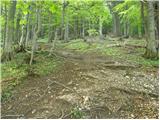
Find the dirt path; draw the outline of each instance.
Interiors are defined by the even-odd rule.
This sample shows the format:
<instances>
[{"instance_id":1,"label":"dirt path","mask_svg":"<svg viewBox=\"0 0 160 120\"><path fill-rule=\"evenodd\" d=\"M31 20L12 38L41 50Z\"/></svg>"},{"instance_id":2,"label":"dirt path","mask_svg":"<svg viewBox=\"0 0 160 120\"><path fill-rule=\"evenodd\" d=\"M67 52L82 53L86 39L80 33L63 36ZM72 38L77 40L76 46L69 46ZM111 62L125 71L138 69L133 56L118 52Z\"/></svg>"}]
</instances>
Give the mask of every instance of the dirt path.
<instances>
[{"instance_id":1,"label":"dirt path","mask_svg":"<svg viewBox=\"0 0 160 120\"><path fill-rule=\"evenodd\" d=\"M58 51L65 59L65 63L61 67L61 68L51 75L41 78L35 78L29 77L24 83L19 86L14 90L12 99L5 103L2 103L2 118L67 118L76 117L78 114L78 112L83 113L81 116L83 118L158 118L158 70L155 72L147 72L140 69L138 65L133 65L124 61L116 60L116 61L111 58L97 55L95 54L81 54L77 55L76 53L70 52Z\"/></svg>"}]
</instances>

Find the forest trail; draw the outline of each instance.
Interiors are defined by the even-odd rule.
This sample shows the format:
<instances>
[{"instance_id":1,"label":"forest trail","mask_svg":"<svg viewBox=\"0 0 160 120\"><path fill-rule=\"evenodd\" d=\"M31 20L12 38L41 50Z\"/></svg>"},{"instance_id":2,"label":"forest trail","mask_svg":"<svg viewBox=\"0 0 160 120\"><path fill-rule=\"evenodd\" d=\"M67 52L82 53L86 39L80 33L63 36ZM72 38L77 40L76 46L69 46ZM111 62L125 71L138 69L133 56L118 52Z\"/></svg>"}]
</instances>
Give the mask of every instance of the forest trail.
<instances>
[{"instance_id":1,"label":"forest trail","mask_svg":"<svg viewBox=\"0 0 160 120\"><path fill-rule=\"evenodd\" d=\"M2 118L79 118L77 117L86 118L151 118L158 118L158 70L152 71L154 70L148 72L142 69L137 65L125 62L118 59L114 59L110 57L100 56L95 53L78 54L72 51L60 50L55 53L59 56L63 57L65 62L59 69L49 76L43 77L30 77L15 89L13 93L13 97L9 101L2 104Z\"/></svg>"}]
</instances>

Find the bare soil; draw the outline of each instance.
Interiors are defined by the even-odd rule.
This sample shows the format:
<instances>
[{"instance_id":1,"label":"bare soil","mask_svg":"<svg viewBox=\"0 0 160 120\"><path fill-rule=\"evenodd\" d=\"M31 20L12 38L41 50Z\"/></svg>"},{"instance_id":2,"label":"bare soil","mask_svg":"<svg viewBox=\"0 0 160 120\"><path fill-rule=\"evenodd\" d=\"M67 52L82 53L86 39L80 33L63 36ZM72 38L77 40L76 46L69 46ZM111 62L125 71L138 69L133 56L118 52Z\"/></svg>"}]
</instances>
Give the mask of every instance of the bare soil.
<instances>
[{"instance_id":1,"label":"bare soil","mask_svg":"<svg viewBox=\"0 0 160 120\"><path fill-rule=\"evenodd\" d=\"M76 106L83 114L82 118L146 118L158 118L158 69L156 68L149 70L145 70L141 68L137 65L109 57L105 56L101 56L97 54L93 53L83 54L78 54L74 52L70 51L64 51L62 50L57 52L57 55L63 57L65 61L61 68L54 72L50 75L45 77L35 77L29 76L22 84L18 86L14 89L12 98L8 101L4 102L1 106L2 110L1 118L67 118L72 118L74 117L71 113Z\"/></svg>"}]
</instances>

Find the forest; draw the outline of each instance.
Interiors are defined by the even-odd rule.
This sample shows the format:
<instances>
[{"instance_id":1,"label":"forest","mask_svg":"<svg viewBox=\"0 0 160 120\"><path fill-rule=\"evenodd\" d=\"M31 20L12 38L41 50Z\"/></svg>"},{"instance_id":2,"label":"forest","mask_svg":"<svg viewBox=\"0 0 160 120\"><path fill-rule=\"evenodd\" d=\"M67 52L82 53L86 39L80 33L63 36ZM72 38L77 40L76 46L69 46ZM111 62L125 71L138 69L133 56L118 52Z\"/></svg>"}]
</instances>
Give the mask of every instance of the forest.
<instances>
[{"instance_id":1,"label":"forest","mask_svg":"<svg viewBox=\"0 0 160 120\"><path fill-rule=\"evenodd\" d=\"M67 0L0 0L1 9L0 22L0 36L1 78L0 82L1 86L1 119L31 119L87 119L159 119L159 0Z\"/></svg>"}]
</instances>

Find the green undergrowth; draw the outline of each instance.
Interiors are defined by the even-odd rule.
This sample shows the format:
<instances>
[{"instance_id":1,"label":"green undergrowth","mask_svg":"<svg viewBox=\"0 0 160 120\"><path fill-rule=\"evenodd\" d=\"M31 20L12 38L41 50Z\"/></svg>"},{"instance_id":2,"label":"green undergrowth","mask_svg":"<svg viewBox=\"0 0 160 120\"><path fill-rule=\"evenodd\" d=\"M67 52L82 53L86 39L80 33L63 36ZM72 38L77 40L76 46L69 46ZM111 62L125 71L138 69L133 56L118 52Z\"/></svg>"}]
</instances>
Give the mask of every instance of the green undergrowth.
<instances>
[{"instance_id":1,"label":"green undergrowth","mask_svg":"<svg viewBox=\"0 0 160 120\"><path fill-rule=\"evenodd\" d=\"M69 42L64 44L64 48L70 49L83 52L84 51L88 49L89 47L89 43L88 45L85 41L84 43L83 40L79 39L77 40L73 40Z\"/></svg>"},{"instance_id":2,"label":"green undergrowth","mask_svg":"<svg viewBox=\"0 0 160 120\"><path fill-rule=\"evenodd\" d=\"M109 43L110 44L118 43L116 41L112 41L96 42L88 44L88 43L83 41L82 39L77 39L79 40L73 40L67 43L62 44L63 48L74 50L76 51L85 53L90 52L96 52L105 56L111 56L116 59L121 59L123 61L127 61L142 65L142 66L147 67L158 67L159 63L159 60L155 60L147 59L143 57L142 57L145 51L145 48L137 47L133 47L136 46L144 46L145 44L145 40L138 40L130 39L132 40L127 40L126 43L132 46L132 45L134 46L130 48L118 47L108 47Z\"/></svg>"},{"instance_id":3,"label":"green undergrowth","mask_svg":"<svg viewBox=\"0 0 160 120\"><path fill-rule=\"evenodd\" d=\"M24 53L19 53L14 56L13 60L1 64L1 69L2 91L2 101L4 101L8 99L11 95L11 92L16 85L17 85L24 81L23 80L27 79L27 77L31 75L30 72L32 72L32 75L45 76L55 71L62 62L60 59L53 56L49 57L48 54L49 53L41 52L35 54L33 63L31 66L28 64L30 56L28 54ZM6 81L8 82L5 82Z\"/></svg>"}]
</instances>

